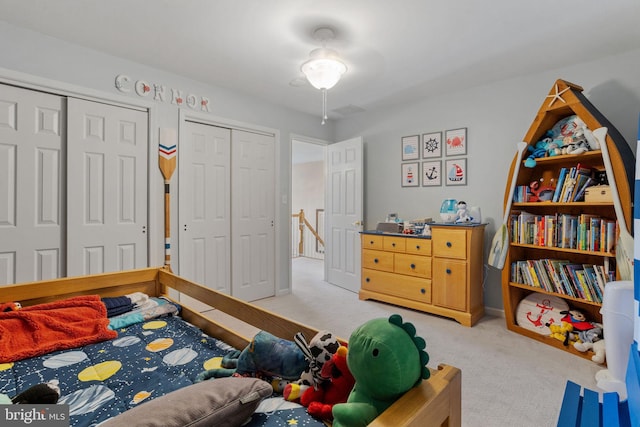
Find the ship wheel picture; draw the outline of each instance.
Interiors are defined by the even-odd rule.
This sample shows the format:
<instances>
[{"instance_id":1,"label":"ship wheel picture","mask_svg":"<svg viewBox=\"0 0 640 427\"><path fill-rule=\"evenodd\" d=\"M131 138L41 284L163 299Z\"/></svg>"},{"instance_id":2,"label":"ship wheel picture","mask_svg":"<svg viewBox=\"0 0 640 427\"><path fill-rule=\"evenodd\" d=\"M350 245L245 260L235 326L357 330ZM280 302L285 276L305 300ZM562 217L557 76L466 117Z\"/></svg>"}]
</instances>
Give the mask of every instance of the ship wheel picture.
<instances>
[{"instance_id":1,"label":"ship wheel picture","mask_svg":"<svg viewBox=\"0 0 640 427\"><path fill-rule=\"evenodd\" d=\"M434 132L436 133L423 134L422 137L423 145L422 143L423 151L422 158L431 158L440 157L442 153L442 132Z\"/></svg>"}]
</instances>

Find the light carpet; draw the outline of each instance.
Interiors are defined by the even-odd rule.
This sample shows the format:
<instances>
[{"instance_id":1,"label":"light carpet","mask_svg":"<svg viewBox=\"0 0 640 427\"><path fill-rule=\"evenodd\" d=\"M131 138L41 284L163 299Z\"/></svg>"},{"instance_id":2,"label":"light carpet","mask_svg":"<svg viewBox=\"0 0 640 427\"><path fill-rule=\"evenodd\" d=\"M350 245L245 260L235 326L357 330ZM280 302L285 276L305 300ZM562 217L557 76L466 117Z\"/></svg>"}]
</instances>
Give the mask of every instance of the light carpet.
<instances>
[{"instance_id":1,"label":"light carpet","mask_svg":"<svg viewBox=\"0 0 640 427\"><path fill-rule=\"evenodd\" d=\"M356 327L373 318L384 317L396 313L415 325L419 336L425 338L430 359L428 366L435 368L442 362L462 369L462 425L468 427L490 427L497 426L539 427L556 425L566 382L569 379L583 386L597 390L594 376L602 367L592 362L540 343L507 330L503 317L486 316L471 328L460 325L456 321L383 303L359 300L357 294L322 281L323 261L296 257L293 261L293 288L291 294L255 301L254 304L318 329L327 329L346 339ZM246 335L252 336L255 331L249 328Z\"/></svg>"}]
</instances>

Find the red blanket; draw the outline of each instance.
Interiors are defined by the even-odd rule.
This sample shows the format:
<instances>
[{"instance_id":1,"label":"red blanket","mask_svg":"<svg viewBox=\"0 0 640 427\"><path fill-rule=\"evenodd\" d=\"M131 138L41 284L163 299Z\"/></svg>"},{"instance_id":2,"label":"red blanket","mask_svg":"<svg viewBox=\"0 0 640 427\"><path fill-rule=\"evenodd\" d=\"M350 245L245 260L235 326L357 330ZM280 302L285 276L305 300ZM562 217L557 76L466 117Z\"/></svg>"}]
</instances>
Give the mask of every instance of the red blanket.
<instances>
[{"instance_id":1,"label":"red blanket","mask_svg":"<svg viewBox=\"0 0 640 427\"><path fill-rule=\"evenodd\" d=\"M115 338L118 334L108 328L109 321L106 314L106 308L98 295L87 295L23 308L16 311L0 313L0 363L11 362L48 353L57 350L67 349Z\"/></svg>"}]
</instances>

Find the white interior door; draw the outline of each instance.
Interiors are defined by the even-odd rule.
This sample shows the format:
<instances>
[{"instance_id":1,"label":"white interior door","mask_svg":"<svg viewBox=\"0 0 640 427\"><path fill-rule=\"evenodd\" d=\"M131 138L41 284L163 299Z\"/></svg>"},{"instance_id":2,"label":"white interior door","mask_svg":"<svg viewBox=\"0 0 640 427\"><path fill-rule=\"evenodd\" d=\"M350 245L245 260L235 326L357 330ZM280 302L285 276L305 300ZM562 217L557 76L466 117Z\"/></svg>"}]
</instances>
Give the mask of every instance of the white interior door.
<instances>
[{"instance_id":1,"label":"white interior door","mask_svg":"<svg viewBox=\"0 0 640 427\"><path fill-rule=\"evenodd\" d=\"M362 231L363 215L363 145L362 136L352 139L328 145L327 150L327 181L326 185L327 197L325 212L325 265L327 281L354 292L358 292L360 287L361 248L359 231Z\"/></svg>"},{"instance_id":2,"label":"white interior door","mask_svg":"<svg viewBox=\"0 0 640 427\"><path fill-rule=\"evenodd\" d=\"M187 121L181 129L179 153L179 264L181 276L213 289L226 293L230 292L231 281L230 266L231 261L230 240L231 228L230 209L230 183L231 129Z\"/></svg>"},{"instance_id":3,"label":"white interior door","mask_svg":"<svg viewBox=\"0 0 640 427\"><path fill-rule=\"evenodd\" d=\"M68 98L67 184L68 208L67 212L68 242L67 247L69 276L82 275L146 267L148 255L147 234L147 167L148 145L148 116L146 112L77 99Z\"/></svg>"},{"instance_id":4,"label":"white interior door","mask_svg":"<svg viewBox=\"0 0 640 427\"><path fill-rule=\"evenodd\" d=\"M63 229L62 217L64 204L62 142L65 136L64 98L35 91L0 84L0 284L4 284L51 279L64 276Z\"/></svg>"},{"instance_id":5,"label":"white interior door","mask_svg":"<svg viewBox=\"0 0 640 427\"><path fill-rule=\"evenodd\" d=\"M231 198L232 214L232 295L241 299L249 301L275 295L275 234L274 230L275 212L275 137L239 130L232 130L232 194Z\"/></svg>"}]
</instances>

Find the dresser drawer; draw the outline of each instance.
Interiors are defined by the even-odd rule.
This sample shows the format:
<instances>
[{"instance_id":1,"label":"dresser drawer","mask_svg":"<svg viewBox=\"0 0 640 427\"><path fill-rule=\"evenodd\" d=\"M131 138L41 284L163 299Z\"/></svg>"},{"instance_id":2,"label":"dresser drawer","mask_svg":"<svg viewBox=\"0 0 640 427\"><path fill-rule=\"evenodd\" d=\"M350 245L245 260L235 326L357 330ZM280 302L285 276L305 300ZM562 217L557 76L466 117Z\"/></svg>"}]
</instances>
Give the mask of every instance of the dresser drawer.
<instances>
[{"instance_id":1,"label":"dresser drawer","mask_svg":"<svg viewBox=\"0 0 640 427\"><path fill-rule=\"evenodd\" d=\"M366 290L408 299L428 304L431 303L431 279L423 279L407 276L402 276L391 273L384 272L366 269L362 270L362 288Z\"/></svg>"},{"instance_id":2,"label":"dresser drawer","mask_svg":"<svg viewBox=\"0 0 640 427\"><path fill-rule=\"evenodd\" d=\"M405 249L406 253L419 255L430 256L432 252L431 245L431 239L417 238L406 238L406 247Z\"/></svg>"},{"instance_id":3,"label":"dresser drawer","mask_svg":"<svg viewBox=\"0 0 640 427\"><path fill-rule=\"evenodd\" d=\"M362 266L365 268L384 271L393 272L394 268L394 254L386 252L374 250L365 249L362 253L363 254L362 261Z\"/></svg>"},{"instance_id":4,"label":"dresser drawer","mask_svg":"<svg viewBox=\"0 0 640 427\"><path fill-rule=\"evenodd\" d=\"M440 258L433 258L433 270L432 274L433 280L433 303L436 305L462 311L467 310L467 264L463 261Z\"/></svg>"},{"instance_id":5,"label":"dresser drawer","mask_svg":"<svg viewBox=\"0 0 640 427\"><path fill-rule=\"evenodd\" d=\"M437 257L441 257L462 259L466 259L467 248L466 245L466 231L458 229L438 228L432 228L433 256Z\"/></svg>"},{"instance_id":6,"label":"dresser drawer","mask_svg":"<svg viewBox=\"0 0 640 427\"><path fill-rule=\"evenodd\" d=\"M362 249L370 249L383 250L383 235L362 234Z\"/></svg>"},{"instance_id":7,"label":"dresser drawer","mask_svg":"<svg viewBox=\"0 0 640 427\"><path fill-rule=\"evenodd\" d=\"M394 263L394 271L395 273L411 275L418 277L431 278L431 257L407 254L395 254Z\"/></svg>"},{"instance_id":8,"label":"dresser drawer","mask_svg":"<svg viewBox=\"0 0 640 427\"><path fill-rule=\"evenodd\" d=\"M384 236L384 243L383 243L385 251L398 252L404 253L405 251L407 238L403 237Z\"/></svg>"}]
</instances>

